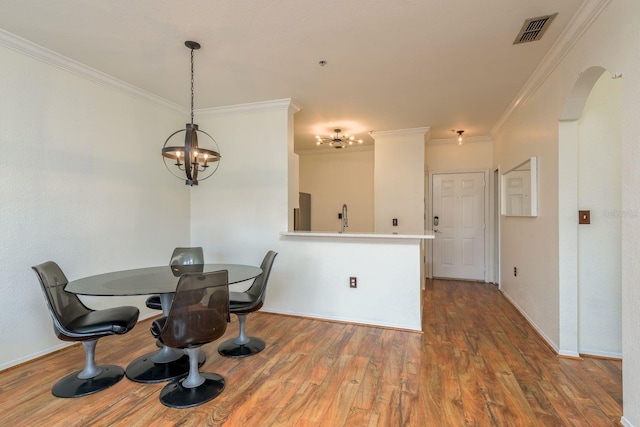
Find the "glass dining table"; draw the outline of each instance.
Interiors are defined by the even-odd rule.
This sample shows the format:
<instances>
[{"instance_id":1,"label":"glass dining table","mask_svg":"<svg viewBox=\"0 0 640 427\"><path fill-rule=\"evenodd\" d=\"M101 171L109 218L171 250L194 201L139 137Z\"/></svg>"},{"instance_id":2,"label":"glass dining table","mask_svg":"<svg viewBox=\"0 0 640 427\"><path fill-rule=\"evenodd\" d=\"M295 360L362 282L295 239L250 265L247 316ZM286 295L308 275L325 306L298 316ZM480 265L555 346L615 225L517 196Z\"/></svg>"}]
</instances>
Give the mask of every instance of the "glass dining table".
<instances>
[{"instance_id":1,"label":"glass dining table","mask_svg":"<svg viewBox=\"0 0 640 427\"><path fill-rule=\"evenodd\" d=\"M260 267L240 264L193 264L152 267L112 272L87 277L71 281L66 285L65 290L69 292L81 295L100 296L113 296L160 295L163 314L167 315L169 311L179 278L183 274L189 272L211 272L223 270L228 270L229 284L238 283L252 279L260 275L262 271ZM129 363L125 371L128 378L136 382L151 383L166 381L182 377L189 371L189 359L184 351L160 345L160 349L137 358ZM203 364L206 356L201 350L199 357L199 365Z\"/></svg>"}]
</instances>

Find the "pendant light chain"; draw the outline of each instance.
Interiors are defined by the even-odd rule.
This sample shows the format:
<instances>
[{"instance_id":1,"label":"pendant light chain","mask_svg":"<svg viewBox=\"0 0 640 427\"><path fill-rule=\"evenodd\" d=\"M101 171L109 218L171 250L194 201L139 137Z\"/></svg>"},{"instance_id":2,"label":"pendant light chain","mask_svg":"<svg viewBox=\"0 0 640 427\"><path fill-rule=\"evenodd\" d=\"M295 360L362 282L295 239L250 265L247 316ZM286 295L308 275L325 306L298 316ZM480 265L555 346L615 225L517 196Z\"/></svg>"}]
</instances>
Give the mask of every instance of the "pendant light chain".
<instances>
[{"instance_id":1,"label":"pendant light chain","mask_svg":"<svg viewBox=\"0 0 640 427\"><path fill-rule=\"evenodd\" d=\"M191 52L191 124L195 123L194 122L194 50L192 47Z\"/></svg>"}]
</instances>

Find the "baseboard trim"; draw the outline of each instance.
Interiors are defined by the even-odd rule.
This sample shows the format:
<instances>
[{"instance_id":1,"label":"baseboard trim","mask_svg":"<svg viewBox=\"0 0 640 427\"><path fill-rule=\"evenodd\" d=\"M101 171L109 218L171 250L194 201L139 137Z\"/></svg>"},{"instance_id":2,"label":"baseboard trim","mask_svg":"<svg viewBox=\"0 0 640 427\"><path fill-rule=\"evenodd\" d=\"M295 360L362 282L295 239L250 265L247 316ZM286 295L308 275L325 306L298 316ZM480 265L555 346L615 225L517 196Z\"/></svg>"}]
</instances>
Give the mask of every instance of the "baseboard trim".
<instances>
[{"instance_id":1,"label":"baseboard trim","mask_svg":"<svg viewBox=\"0 0 640 427\"><path fill-rule=\"evenodd\" d=\"M580 353L580 356L583 358L596 359L614 361L622 362L622 355L618 356L603 355L584 353Z\"/></svg>"},{"instance_id":2,"label":"baseboard trim","mask_svg":"<svg viewBox=\"0 0 640 427\"><path fill-rule=\"evenodd\" d=\"M620 420L620 422L623 426L628 427L634 427L634 425L630 422L623 416L622 416Z\"/></svg>"},{"instance_id":3,"label":"baseboard trim","mask_svg":"<svg viewBox=\"0 0 640 427\"><path fill-rule=\"evenodd\" d=\"M3 373L7 371L22 367L23 366L34 361L39 360L46 357L64 350L69 347L80 345L80 342L71 342L61 341L60 344L26 356L22 358L11 361L1 366L0 367L0 373Z\"/></svg>"},{"instance_id":4,"label":"baseboard trim","mask_svg":"<svg viewBox=\"0 0 640 427\"><path fill-rule=\"evenodd\" d=\"M499 291L514 308L520 313L533 329L536 333L549 348L552 352L558 356L567 357L575 357L580 358L580 355L576 353L576 356L572 355L565 352L560 352L556 344L544 334L544 333L535 323L518 305L507 293L500 289Z\"/></svg>"},{"instance_id":5,"label":"baseboard trim","mask_svg":"<svg viewBox=\"0 0 640 427\"><path fill-rule=\"evenodd\" d=\"M582 357L580 353L569 351L564 350L559 352L558 353L558 357L569 359L582 360Z\"/></svg>"},{"instance_id":6,"label":"baseboard trim","mask_svg":"<svg viewBox=\"0 0 640 427\"><path fill-rule=\"evenodd\" d=\"M580 350L580 356L584 357L600 359L611 360L622 360L622 354L620 353L594 351L586 349L584 350Z\"/></svg>"},{"instance_id":7,"label":"baseboard trim","mask_svg":"<svg viewBox=\"0 0 640 427\"><path fill-rule=\"evenodd\" d=\"M423 331L419 329L415 329L398 325L384 324L372 324L354 321L349 319L326 317L322 316L308 315L292 312L281 311L262 308L260 312L290 317L337 323L360 326L370 327L393 330L403 332L420 333L421 335Z\"/></svg>"},{"instance_id":8,"label":"baseboard trim","mask_svg":"<svg viewBox=\"0 0 640 427\"><path fill-rule=\"evenodd\" d=\"M11 361L1 366L0 367L0 373L16 368L18 368L24 365L51 355L66 349L66 348L81 345L80 341L73 342L65 341L61 341L58 345L46 349L36 353L31 354L19 359ZM161 316L157 311L153 311L140 316L138 319L137 324L143 321Z\"/></svg>"}]
</instances>

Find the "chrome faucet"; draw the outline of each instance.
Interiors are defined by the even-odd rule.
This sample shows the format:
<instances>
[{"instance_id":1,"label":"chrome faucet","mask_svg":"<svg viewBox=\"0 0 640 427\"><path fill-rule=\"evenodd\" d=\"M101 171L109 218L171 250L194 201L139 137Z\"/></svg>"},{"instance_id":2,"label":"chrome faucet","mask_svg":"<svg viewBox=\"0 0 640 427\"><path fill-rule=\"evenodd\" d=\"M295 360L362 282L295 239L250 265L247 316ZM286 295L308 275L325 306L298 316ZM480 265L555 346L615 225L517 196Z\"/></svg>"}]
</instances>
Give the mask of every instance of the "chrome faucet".
<instances>
[{"instance_id":1,"label":"chrome faucet","mask_svg":"<svg viewBox=\"0 0 640 427\"><path fill-rule=\"evenodd\" d=\"M343 204L342 208L341 221L341 229L340 233L344 233L345 229L345 227L348 227L348 219L347 215L348 209L346 204Z\"/></svg>"}]
</instances>

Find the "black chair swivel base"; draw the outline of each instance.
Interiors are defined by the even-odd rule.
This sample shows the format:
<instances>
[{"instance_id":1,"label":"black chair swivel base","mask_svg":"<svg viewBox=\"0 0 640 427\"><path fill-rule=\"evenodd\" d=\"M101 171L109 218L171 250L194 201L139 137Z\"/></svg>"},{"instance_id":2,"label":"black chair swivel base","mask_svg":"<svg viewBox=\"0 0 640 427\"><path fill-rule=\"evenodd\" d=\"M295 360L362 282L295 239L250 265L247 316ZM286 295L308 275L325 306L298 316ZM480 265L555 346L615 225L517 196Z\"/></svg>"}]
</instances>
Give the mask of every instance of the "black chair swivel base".
<instances>
[{"instance_id":1,"label":"black chair swivel base","mask_svg":"<svg viewBox=\"0 0 640 427\"><path fill-rule=\"evenodd\" d=\"M224 356L239 358L256 354L264 350L266 344L262 339L254 337L248 337L248 342L241 344L237 343L238 339L233 339L223 342L218 348L218 353Z\"/></svg>"},{"instance_id":2,"label":"black chair swivel base","mask_svg":"<svg viewBox=\"0 0 640 427\"><path fill-rule=\"evenodd\" d=\"M201 384L192 388L183 387L184 380L176 380L166 385L162 390L160 394L160 400L162 404L169 407L182 409L197 406L212 400L222 393L225 387L225 381L223 377L214 373L199 373L206 380Z\"/></svg>"},{"instance_id":3,"label":"black chair swivel base","mask_svg":"<svg viewBox=\"0 0 640 427\"><path fill-rule=\"evenodd\" d=\"M57 397L64 398L74 398L89 395L105 389L119 382L124 376L124 369L118 366L113 365L97 366L102 372L93 378L82 379L77 377L80 371L70 374L58 381L52 388L52 394Z\"/></svg>"},{"instance_id":4,"label":"black chair swivel base","mask_svg":"<svg viewBox=\"0 0 640 427\"><path fill-rule=\"evenodd\" d=\"M129 380L142 383L155 383L174 380L184 377L189 373L189 356L184 354L176 360L165 362L157 362L158 356L164 350L160 350L143 355L132 361L126 368L126 375ZM199 352L198 357L198 365L202 366L206 360L206 356L204 352Z\"/></svg>"}]
</instances>

